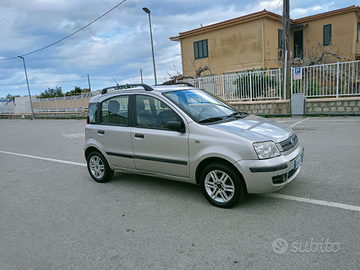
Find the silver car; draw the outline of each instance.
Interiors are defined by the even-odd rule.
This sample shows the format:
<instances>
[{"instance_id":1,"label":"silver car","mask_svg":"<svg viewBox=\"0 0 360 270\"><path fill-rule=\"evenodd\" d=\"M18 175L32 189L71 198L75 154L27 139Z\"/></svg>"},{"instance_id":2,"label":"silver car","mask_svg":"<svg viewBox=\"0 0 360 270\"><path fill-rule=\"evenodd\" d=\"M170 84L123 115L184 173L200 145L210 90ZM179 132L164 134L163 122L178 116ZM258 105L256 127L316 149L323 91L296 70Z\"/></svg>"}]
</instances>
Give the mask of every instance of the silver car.
<instances>
[{"instance_id":1,"label":"silver car","mask_svg":"<svg viewBox=\"0 0 360 270\"><path fill-rule=\"evenodd\" d=\"M200 89L186 85L164 85L150 86L142 84L119 86L104 89L101 94L92 98L89 103L86 130L85 156L89 173L94 180L101 183L109 181L114 174L114 170L147 175L188 182L199 185L206 199L215 206L229 208L241 201L247 193L266 193L278 190L290 182L299 174L303 161L304 149L299 142L297 135L286 125L257 116L238 111L222 100Z\"/></svg>"}]
</instances>

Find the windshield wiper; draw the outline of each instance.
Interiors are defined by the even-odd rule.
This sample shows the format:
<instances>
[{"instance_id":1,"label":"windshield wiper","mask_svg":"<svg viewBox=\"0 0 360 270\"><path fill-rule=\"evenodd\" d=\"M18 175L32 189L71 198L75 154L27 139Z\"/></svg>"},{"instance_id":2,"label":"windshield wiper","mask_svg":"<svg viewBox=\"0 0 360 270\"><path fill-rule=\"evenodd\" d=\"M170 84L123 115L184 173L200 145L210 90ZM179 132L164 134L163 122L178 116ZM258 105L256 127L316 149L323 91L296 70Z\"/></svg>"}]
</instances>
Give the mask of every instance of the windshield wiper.
<instances>
[{"instance_id":1,"label":"windshield wiper","mask_svg":"<svg viewBox=\"0 0 360 270\"><path fill-rule=\"evenodd\" d=\"M213 122L223 120L223 117L209 117L211 118L207 118L200 121L198 123Z\"/></svg>"},{"instance_id":2,"label":"windshield wiper","mask_svg":"<svg viewBox=\"0 0 360 270\"><path fill-rule=\"evenodd\" d=\"M238 118L243 118L247 116L248 115L250 114L243 112L235 112L227 116L227 118L233 117Z\"/></svg>"}]
</instances>

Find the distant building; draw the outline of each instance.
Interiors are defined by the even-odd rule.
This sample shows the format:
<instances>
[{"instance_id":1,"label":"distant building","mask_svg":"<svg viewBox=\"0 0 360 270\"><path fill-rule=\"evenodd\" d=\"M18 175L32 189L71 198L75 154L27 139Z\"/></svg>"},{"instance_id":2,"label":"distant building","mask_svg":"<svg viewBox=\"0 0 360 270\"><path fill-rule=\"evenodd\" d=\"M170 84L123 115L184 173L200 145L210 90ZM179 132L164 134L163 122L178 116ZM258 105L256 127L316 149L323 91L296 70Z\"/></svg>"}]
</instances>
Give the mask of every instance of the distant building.
<instances>
[{"instance_id":1,"label":"distant building","mask_svg":"<svg viewBox=\"0 0 360 270\"><path fill-rule=\"evenodd\" d=\"M279 60L282 55L282 16L268 11L262 11L180 33L175 37L170 37L170 40L180 42L181 46L182 63L184 76L195 76L195 71L200 67L209 66L213 75L219 75L243 71L250 69L273 68L279 68L280 64L271 59ZM349 7L298 19L291 21L290 39L291 57L296 58L309 58L309 51L313 51L318 47L323 50L329 49L333 53L339 52L342 57L351 60L360 60L360 7L354 5ZM202 74L208 75L211 71L206 71Z\"/></svg>"}]
</instances>

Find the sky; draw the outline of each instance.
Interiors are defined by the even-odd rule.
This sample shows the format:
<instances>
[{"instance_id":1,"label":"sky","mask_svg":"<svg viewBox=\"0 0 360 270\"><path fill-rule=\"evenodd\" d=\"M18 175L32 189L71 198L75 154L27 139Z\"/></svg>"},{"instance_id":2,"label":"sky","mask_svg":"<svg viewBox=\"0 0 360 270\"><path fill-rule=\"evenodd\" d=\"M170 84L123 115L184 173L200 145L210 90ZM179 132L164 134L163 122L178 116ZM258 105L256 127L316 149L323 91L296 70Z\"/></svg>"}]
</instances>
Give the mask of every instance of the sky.
<instances>
[{"instance_id":1,"label":"sky","mask_svg":"<svg viewBox=\"0 0 360 270\"><path fill-rule=\"evenodd\" d=\"M260 11L264 9L282 15L282 1L240 0L116 0L0 0L0 98L9 95L27 96L28 92L23 62L18 56L24 56L31 95L39 95L49 88L61 87L64 93L75 89L75 86L82 88L89 88L88 74L92 91L119 84L141 83L141 69L145 84L154 85L154 73L150 37L149 16L141 9L146 7L150 10L157 78L158 84L168 80L168 73L172 74L174 69L182 73L180 42L169 41L169 37L178 36L180 32L186 31ZM325 0L290 1L290 18L295 19L354 5L359 5L356 0L329 1ZM87 27L87 25L112 9L113 10ZM84 27L84 30L74 33Z\"/></svg>"}]
</instances>

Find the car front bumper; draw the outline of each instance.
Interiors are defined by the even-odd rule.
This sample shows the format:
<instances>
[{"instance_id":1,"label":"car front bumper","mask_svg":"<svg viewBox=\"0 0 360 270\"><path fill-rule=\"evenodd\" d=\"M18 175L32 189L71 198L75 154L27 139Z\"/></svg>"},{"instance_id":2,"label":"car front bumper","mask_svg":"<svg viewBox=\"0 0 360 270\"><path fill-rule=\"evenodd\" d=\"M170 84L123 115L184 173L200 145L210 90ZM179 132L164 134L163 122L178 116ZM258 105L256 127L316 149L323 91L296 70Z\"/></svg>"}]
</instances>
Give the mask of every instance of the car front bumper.
<instances>
[{"instance_id":1,"label":"car front bumper","mask_svg":"<svg viewBox=\"0 0 360 270\"><path fill-rule=\"evenodd\" d=\"M300 172L304 156L304 149L299 143L297 148L290 153L275 158L263 160L242 160L236 163L235 165L243 175L246 185L248 193L266 193L273 192L280 189L293 180Z\"/></svg>"}]
</instances>

